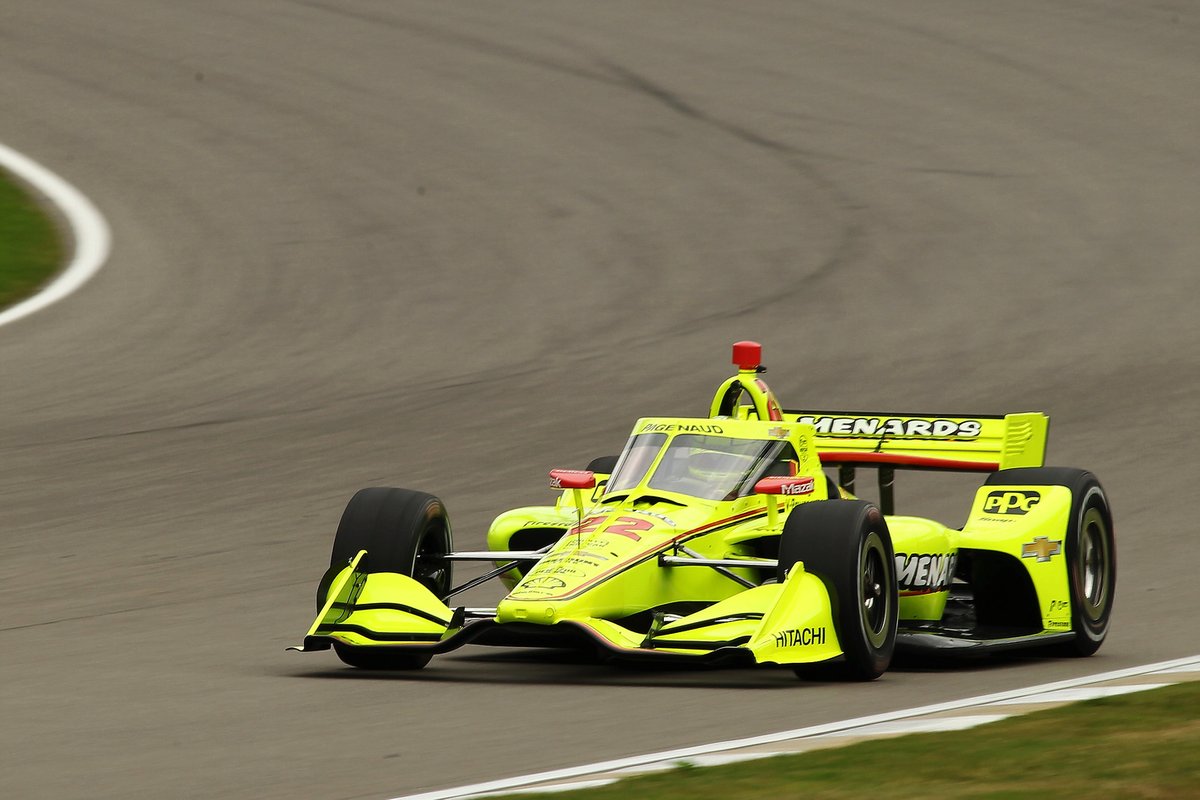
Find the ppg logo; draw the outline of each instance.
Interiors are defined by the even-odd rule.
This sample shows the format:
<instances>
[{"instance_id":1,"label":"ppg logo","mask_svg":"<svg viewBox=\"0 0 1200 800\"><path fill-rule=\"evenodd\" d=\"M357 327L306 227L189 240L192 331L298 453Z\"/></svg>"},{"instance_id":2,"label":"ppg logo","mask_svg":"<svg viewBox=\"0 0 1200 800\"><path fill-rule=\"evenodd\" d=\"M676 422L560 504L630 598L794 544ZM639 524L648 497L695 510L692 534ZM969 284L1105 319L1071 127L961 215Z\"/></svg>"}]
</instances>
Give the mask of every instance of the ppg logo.
<instances>
[{"instance_id":1,"label":"ppg logo","mask_svg":"<svg viewBox=\"0 0 1200 800\"><path fill-rule=\"evenodd\" d=\"M983 509L985 513L1005 515L1024 515L1040 502L1040 493L1028 490L1018 491L994 491L989 493L984 500Z\"/></svg>"}]
</instances>

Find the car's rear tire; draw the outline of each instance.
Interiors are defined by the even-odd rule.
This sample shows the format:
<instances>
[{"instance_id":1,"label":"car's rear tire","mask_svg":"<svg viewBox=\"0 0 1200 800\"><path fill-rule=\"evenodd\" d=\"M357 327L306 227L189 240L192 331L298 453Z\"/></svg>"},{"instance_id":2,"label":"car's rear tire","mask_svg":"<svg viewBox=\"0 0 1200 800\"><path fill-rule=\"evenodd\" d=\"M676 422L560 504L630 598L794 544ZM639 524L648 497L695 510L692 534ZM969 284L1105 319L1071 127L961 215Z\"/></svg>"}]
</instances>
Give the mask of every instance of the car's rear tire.
<instances>
[{"instance_id":1,"label":"car's rear tire","mask_svg":"<svg viewBox=\"0 0 1200 800\"><path fill-rule=\"evenodd\" d=\"M331 554L331 568L318 588L317 604L322 609L338 566L346 564L361 550L368 551L359 569L366 573L392 572L412 577L439 597L445 595L452 586L452 563L437 557L452 551L452 534L445 508L436 496L406 489L374 487L360 490L349 501L339 524ZM335 642L334 649L340 659L351 666L367 669L418 669L428 663L430 655L410 652L403 648L360 647Z\"/></svg>"},{"instance_id":2,"label":"car's rear tire","mask_svg":"<svg viewBox=\"0 0 1200 800\"><path fill-rule=\"evenodd\" d=\"M803 568L822 580L830 596L835 630L844 654L841 676L858 680L874 680L886 671L894 653L898 624L898 592L893 549L885 519L877 507L865 501L825 500L802 504L793 509L785 522L780 541L778 578L781 582L790 568L798 562L803 562ZM799 666L794 669L800 677L808 677L811 667Z\"/></svg>"},{"instance_id":3,"label":"car's rear tire","mask_svg":"<svg viewBox=\"0 0 1200 800\"><path fill-rule=\"evenodd\" d=\"M586 469L594 473L607 475L611 475L619 459L616 454L611 456L603 456L597 457L591 460Z\"/></svg>"},{"instance_id":4,"label":"car's rear tire","mask_svg":"<svg viewBox=\"0 0 1200 800\"><path fill-rule=\"evenodd\" d=\"M1116 573L1116 550L1111 511L1104 491L1096 476L1084 470L1060 467L1007 469L989 475L984 485L1064 486L1072 492L1071 511L1064 537L1072 615L1072 629L1076 639L1063 649L1069 655L1090 656L1099 649L1107 635L1115 593Z\"/></svg>"}]
</instances>

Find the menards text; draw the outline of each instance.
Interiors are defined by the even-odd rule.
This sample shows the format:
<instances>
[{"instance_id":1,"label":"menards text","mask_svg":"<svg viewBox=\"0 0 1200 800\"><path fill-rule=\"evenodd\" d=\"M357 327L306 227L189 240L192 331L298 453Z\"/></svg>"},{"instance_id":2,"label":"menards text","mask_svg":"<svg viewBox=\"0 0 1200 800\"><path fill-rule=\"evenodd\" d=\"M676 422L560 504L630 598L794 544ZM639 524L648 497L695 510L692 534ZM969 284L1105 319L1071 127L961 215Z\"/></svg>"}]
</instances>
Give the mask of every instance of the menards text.
<instances>
[{"instance_id":1,"label":"menards text","mask_svg":"<svg viewBox=\"0 0 1200 800\"><path fill-rule=\"evenodd\" d=\"M979 420L917 419L862 417L820 417L804 416L797 419L800 423L813 425L818 433L824 435L858 437L890 436L899 437L965 438L976 438L981 434L982 424Z\"/></svg>"},{"instance_id":2,"label":"menards text","mask_svg":"<svg viewBox=\"0 0 1200 800\"><path fill-rule=\"evenodd\" d=\"M895 553L895 561L898 587L901 592L916 593L929 593L943 591L949 588L954 578L956 559L955 554L915 554Z\"/></svg>"}]
</instances>

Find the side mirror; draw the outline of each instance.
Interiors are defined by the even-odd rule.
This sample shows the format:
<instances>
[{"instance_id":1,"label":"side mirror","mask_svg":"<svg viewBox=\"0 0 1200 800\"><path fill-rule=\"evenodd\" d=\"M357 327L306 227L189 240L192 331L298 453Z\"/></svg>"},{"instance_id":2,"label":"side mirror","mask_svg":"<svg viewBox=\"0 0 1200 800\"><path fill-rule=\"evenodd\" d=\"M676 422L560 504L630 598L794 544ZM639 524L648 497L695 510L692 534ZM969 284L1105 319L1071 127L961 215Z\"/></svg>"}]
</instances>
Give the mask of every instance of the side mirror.
<instances>
[{"instance_id":1,"label":"side mirror","mask_svg":"<svg viewBox=\"0 0 1200 800\"><path fill-rule=\"evenodd\" d=\"M798 496L810 494L815 490L815 479L810 476L770 476L760 479L755 485L755 493L767 496L768 525L773 527L779 524L778 503L775 496Z\"/></svg>"},{"instance_id":2,"label":"side mirror","mask_svg":"<svg viewBox=\"0 0 1200 800\"><path fill-rule=\"evenodd\" d=\"M595 473L587 470L554 469L550 471L550 487L557 490L570 489L593 489L596 485Z\"/></svg>"},{"instance_id":3,"label":"side mirror","mask_svg":"<svg viewBox=\"0 0 1200 800\"><path fill-rule=\"evenodd\" d=\"M810 476L798 476L794 477L780 476L773 476L760 479L755 486L756 494L771 495L796 496L811 494L815 487L815 479Z\"/></svg>"}]
</instances>

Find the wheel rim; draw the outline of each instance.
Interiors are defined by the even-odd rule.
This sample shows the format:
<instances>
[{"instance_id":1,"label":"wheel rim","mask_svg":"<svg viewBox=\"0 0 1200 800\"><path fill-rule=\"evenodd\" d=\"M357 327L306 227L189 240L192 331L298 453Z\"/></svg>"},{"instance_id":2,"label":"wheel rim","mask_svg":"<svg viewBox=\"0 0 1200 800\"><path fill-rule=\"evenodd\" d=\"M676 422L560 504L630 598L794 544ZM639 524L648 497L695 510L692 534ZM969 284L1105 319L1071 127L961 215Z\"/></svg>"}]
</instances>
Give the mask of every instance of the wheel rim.
<instances>
[{"instance_id":1,"label":"wheel rim","mask_svg":"<svg viewBox=\"0 0 1200 800\"><path fill-rule=\"evenodd\" d=\"M1081 599L1086 615L1093 620L1099 620L1106 605L1108 593L1109 568L1107 527L1103 516L1097 508L1089 508L1084 515L1081 527L1079 560Z\"/></svg>"},{"instance_id":2,"label":"wheel rim","mask_svg":"<svg viewBox=\"0 0 1200 800\"><path fill-rule=\"evenodd\" d=\"M860 605L863 628L873 646L880 647L886 638L890 611L890 599L887 589L887 569L885 561L886 556L881 543L873 532L864 544L863 554L860 563Z\"/></svg>"}]
</instances>

